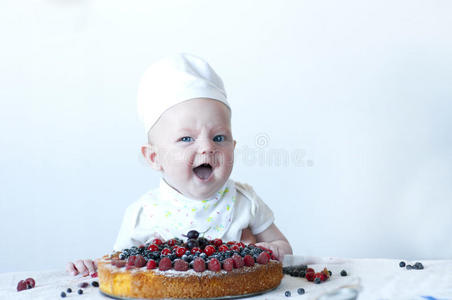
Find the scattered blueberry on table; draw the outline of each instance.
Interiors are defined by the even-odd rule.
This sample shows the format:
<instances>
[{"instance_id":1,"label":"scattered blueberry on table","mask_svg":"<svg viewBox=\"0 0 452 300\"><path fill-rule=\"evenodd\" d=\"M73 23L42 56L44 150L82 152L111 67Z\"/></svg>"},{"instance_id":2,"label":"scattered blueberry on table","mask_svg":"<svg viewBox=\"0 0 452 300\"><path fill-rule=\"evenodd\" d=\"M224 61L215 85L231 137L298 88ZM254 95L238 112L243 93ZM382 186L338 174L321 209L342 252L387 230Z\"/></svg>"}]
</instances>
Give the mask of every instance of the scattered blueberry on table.
<instances>
[{"instance_id":1,"label":"scattered blueberry on table","mask_svg":"<svg viewBox=\"0 0 452 300\"><path fill-rule=\"evenodd\" d=\"M60 296L63 298L66 297L66 293L65 292L61 292Z\"/></svg>"},{"instance_id":2,"label":"scattered blueberry on table","mask_svg":"<svg viewBox=\"0 0 452 300\"><path fill-rule=\"evenodd\" d=\"M291 292L290 291L286 291L285 294L286 297L290 297L291 296Z\"/></svg>"},{"instance_id":3,"label":"scattered blueberry on table","mask_svg":"<svg viewBox=\"0 0 452 300\"><path fill-rule=\"evenodd\" d=\"M69 287L67 290L67 293L71 293L72 291L71 287L70 289Z\"/></svg>"},{"instance_id":4,"label":"scattered blueberry on table","mask_svg":"<svg viewBox=\"0 0 452 300\"><path fill-rule=\"evenodd\" d=\"M76 292L80 295L83 294L83 290L81 289L80 289Z\"/></svg>"},{"instance_id":5,"label":"scattered blueberry on table","mask_svg":"<svg viewBox=\"0 0 452 300\"><path fill-rule=\"evenodd\" d=\"M343 269L340 273L341 276L347 276L347 272L344 270Z\"/></svg>"},{"instance_id":6,"label":"scattered blueberry on table","mask_svg":"<svg viewBox=\"0 0 452 300\"><path fill-rule=\"evenodd\" d=\"M305 292L306 291L302 288L298 288L297 291L298 294L303 295Z\"/></svg>"},{"instance_id":7,"label":"scattered blueberry on table","mask_svg":"<svg viewBox=\"0 0 452 300\"><path fill-rule=\"evenodd\" d=\"M401 261L399 264L400 267L403 268L407 265L406 264L404 261Z\"/></svg>"}]
</instances>

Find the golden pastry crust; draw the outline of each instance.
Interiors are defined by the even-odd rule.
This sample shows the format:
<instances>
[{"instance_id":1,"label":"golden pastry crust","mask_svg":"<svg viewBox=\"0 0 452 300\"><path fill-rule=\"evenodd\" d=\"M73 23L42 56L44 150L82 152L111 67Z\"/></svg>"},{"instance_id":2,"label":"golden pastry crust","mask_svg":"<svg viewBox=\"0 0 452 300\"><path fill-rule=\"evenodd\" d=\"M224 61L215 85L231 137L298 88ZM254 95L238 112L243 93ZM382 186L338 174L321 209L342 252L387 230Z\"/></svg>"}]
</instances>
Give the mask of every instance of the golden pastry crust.
<instances>
[{"instance_id":1,"label":"golden pastry crust","mask_svg":"<svg viewBox=\"0 0 452 300\"><path fill-rule=\"evenodd\" d=\"M148 270L145 267L128 270L111 265L111 256L105 256L98 264L99 287L102 292L111 296L133 298L207 298L251 294L273 289L279 285L283 276L282 265L279 261L271 260L266 264L256 264L251 267L244 267L227 272L223 270L218 272L214 272L207 270L203 272L196 272L191 269L187 271L175 271L174 269L166 271L159 271L158 269Z\"/></svg>"}]
</instances>

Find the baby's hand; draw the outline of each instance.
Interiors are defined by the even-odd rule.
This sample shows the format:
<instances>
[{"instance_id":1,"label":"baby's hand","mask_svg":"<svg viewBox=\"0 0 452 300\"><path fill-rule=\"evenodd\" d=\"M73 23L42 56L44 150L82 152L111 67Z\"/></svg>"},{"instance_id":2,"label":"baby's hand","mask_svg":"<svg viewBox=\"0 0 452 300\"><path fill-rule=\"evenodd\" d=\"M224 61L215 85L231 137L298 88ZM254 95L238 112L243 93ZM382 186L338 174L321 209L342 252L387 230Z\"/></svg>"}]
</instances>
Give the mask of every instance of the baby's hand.
<instances>
[{"instance_id":1,"label":"baby's hand","mask_svg":"<svg viewBox=\"0 0 452 300\"><path fill-rule=\"evenodd\" d=\"M276 244L269 242L260 242L255 244L257 245L255 246L259 246L267 249L272 251L272 254L279 260L283 259L282 258L281 252L279 248Z\"/></svg>"},{"instance_id":2,"label":"baby's hand","mask_svg":"<svg viewBox=\"0 0 452 300\"><path fill-rule=\"evenodd\" d=\"M70 262L67 264L66 271L70 273L75 276L75 275L82 274L83 276L87 276L96 272L97 268L97 264L95 261L88 259L84 259L86 260L78 260L74 262Z\"/></svg>"}]
</instances>

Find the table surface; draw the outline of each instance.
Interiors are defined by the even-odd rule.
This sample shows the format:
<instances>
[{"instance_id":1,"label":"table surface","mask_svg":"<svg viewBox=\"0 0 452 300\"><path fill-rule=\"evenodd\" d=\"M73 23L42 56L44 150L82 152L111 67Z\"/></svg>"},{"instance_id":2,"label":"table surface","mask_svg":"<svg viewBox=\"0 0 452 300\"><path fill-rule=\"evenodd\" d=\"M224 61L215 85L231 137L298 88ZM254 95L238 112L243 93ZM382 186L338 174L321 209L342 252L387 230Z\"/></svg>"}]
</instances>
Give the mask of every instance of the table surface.
<instances>
[{"instance_id":1,"label":"table surface","mask_svg":"<svg viewBox=\"0 0 452 300\"><path fill-rule=\"evenodd\" d=\"M279 287L274 290L264 294L248 298L249 299L314 299L343 287L351 287L359 290L358 300L376 299L380 300L393 299L401 300L405 299L452 300L452 260L435 260L421 261L424 266L424 270L409 270L399 267L399 260L387 259L350 259L292 256L285 258L284 265L300 264L307 264L315 270L319 271L326 267L334 273L329 280L320 284L315 284L303 278L298 278L285 275ZM90 277L72 276L61 270L26 272L0 273L0 299L60 299L60 293L70 288L74 291L64 299L110 299L100 294L98 288L90 286L84 289L84 295L78 295L79 284L83 282L91 282L96 279ZM29 277L35 278L37 287L17 293L16 288L19 281ZM306 292L303 296L297 294L297 288L304 288ZM340 276L341 270L346 270L349 275L344 277ZM284 297L285 291L291 291L291 298ZM416 262L406 262L414 264Z\"/></svg>"}]
</instances>

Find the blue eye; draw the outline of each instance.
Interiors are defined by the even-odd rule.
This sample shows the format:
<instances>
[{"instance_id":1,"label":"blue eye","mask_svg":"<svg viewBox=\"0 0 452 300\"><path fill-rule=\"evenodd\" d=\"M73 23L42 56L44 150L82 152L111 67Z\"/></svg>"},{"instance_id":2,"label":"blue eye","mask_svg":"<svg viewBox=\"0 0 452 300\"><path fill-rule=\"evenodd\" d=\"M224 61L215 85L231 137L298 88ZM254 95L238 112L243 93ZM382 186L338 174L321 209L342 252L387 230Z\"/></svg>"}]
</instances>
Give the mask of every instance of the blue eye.
<instances>
[{"instance_id":1,"label":"blue eye","mask_svg":"<svg viewBox=\"0 0 452 300\"><path fill-rule=\"evenodd\" d=\"M223 135L218 135L216 136L212 139L216 142L221 142L225 140L225 136Z\"/></svg>"},{"instance_id":2,"label":"blue eye","mask_svg":"<svg viewBox=\"0 0 452 300\"><path fill-rule=\"evenodd\" d=\"M193 141L193 138L188 136L187 136L180 138L180 141L185 142L189 142Z\"/></svg>"}]
</instances>

